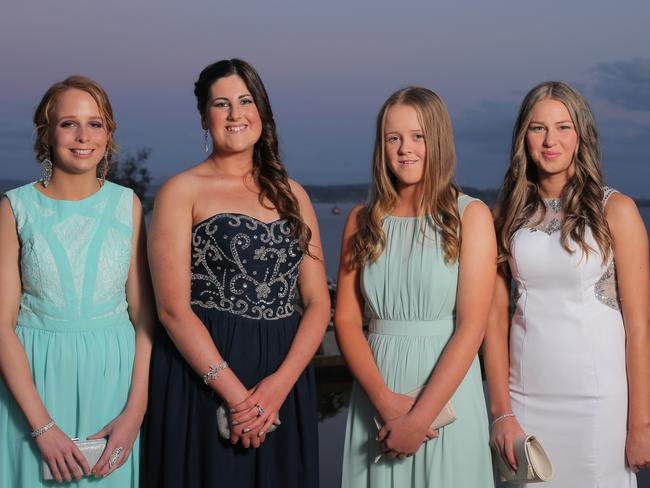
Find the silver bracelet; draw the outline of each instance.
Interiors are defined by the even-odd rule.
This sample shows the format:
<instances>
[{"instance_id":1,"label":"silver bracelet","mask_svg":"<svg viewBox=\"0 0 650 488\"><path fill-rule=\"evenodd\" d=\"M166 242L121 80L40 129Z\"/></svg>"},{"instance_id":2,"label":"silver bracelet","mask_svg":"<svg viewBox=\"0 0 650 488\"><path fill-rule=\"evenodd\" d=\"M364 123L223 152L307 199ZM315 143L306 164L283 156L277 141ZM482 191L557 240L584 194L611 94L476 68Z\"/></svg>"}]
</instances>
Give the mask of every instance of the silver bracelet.
<instances>
[{"instance_id":1,"label":"silver bracelet","mask_svg":"<svg viewBox=\"0 0 650 488\"><path fill-rule=\"evenodd\" d=\"M515 417L515 414L511 412L499 416L492 421L491 425L492 427L498 422L506 418L511 417Z\"/></svg>"},{"instance_id":2,"label":"silver bracelet","mask_svg":"<svg viewBox=\"0 0 650 488\"><path fill-rule=\"evenodd\" d=\"M210 381L218 377L220 372L228 367L227 361L224 361L216 366L211 366L207 373L202 375L203 382L208 385Z\"/></svg>"},{"instance_id":3,"label":"silver bracelet","mask_svg":"<svg viewBox=\"0 0 650 488\"><path fill-rule=\"evenodd\" d=\"M30 437L35 438L41 435L49 430L56 425L54 421L55 420L50 419L50 422L49 422L41 427L31 432Z\"/></svg>"}]
</instances>

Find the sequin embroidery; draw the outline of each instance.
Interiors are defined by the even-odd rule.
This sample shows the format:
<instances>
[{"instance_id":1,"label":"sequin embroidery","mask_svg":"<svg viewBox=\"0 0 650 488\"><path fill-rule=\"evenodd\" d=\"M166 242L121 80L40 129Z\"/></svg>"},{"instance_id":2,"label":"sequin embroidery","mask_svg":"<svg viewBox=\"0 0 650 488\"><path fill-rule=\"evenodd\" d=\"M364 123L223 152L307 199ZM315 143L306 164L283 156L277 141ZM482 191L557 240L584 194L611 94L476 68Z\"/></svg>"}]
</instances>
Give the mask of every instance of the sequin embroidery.
<instances>
[{"instance_id":1,"label":"sequin embroidery","mask_svg":"<svg viewBox=\"0 0 650 488\"><path fill-rule=\"evenodd\" d=\"M216 215L196 226L192 235L192 266L191 273L192 295L191 304L202 308L226 311L249 318L273 320L289 316L294 312L293 302L295 297L299 265L303 258L298 239L291 235L291 228L286 218L267 223L242 214L225 213Z\"/></svg>"},{"instance_id":2,"label":"sequin embroidery","mask_svg":"<svg viewBox=\"0 0 650 488\"><path fill-rule=\"evenodd\" d=\"M615 310L620 310L620 301L617 288L615 262L612 260L603 274L594 285L594 292L597 299L605 305Z\"/></svg>"}]
</instances>

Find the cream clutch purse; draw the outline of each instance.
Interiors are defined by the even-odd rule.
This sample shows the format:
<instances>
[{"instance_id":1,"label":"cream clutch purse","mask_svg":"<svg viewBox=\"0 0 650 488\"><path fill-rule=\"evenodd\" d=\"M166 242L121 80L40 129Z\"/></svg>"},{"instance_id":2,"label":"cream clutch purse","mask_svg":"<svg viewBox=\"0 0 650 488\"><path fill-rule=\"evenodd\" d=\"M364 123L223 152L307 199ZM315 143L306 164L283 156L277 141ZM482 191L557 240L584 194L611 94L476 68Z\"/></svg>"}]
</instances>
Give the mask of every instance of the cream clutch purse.
<instances>
[{"instance_id":1,"label":"cream clutch purse","mask_svg":"<svg viewBox=\"0 0 650 488\"><path fill-rule=\"evenodd\" d=\"M455 421L456 419L456 415L450 401L444 405L441 411L431 424L431 428L437 430ZM407 393L405 395L416 398L420 395L424 387L422 387ZM376 415L373 419L377 429L382 429L382 424L379 418ZM378 454L375 458L373 462L376 463L382 458L382 454Z\"/></svg>"},{"instance_id":2,"label":"cream clutch purse","mask_svg":"<svg viewBox=\"0 0 650 488\"><path fill-rule=\"evenodd\" d=\"M495 466L495 470L499 475L501 481L508 481L514 483L529 483L549 481L553 478L554 469L551 460L538 439L532 435L526 435L515 440L514 445L514 451L517 462L518 468L516 472L512 470L508 463L504 460L497 450L493 448L493 458Z\"/></svg>"},{"instance_id":3,"label":"cream clutch purse","mask_svg":"<svg viewBox=\"0 0 650 488\"><path fill-rule=\"evenodd\" d=\"M78 448L87 461L89 466L91 469L95 466L105 449L107 441L105 438L92 440L81 440L74 438L72 440ZM46 481L54 479L49 466L44 460L42 464L43 470L43 479ZM81 471L81 466L79 466L79 467Z\"/></svg>"}]
</instances>

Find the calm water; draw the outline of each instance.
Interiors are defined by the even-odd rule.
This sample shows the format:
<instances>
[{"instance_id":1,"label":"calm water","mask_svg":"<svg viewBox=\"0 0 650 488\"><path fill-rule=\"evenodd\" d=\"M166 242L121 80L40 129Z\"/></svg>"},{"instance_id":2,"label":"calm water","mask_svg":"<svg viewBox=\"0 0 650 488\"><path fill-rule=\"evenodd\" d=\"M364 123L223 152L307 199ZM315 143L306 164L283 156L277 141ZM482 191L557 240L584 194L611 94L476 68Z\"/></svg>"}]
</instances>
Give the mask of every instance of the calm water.
<instances>
[{"instance_id":1,"label":"calm water","mask_svg":"<svg viewBox=\"0 0 650 488\"><path fill-rule=\"evenodd\" d=\"M321 412L326 411L327 415L319 424L320 472L321 488L340 488L342 454L347 412L347 394L349 390L350 383L321 380L319 399L321 406ZM333 204L314 204L318 217L324 250L327 274L332 278L336 278L340 249L341 237L347 215L354 205L350 203L337 204L341 211L337 216L332 213ZM650 488L650 470L643 470L638 478L638 488ZM640 210L647 229L650 228L650 207L642 207Z\"/></svg>"}]
</instances>

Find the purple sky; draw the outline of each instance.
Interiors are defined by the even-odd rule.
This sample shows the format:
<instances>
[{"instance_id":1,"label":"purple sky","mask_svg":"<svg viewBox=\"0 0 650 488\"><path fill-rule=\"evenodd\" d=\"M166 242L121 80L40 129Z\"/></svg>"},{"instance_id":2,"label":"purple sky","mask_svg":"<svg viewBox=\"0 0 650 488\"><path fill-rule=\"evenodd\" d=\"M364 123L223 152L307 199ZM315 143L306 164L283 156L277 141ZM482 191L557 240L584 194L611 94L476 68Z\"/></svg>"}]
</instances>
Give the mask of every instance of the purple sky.
<instances>
[{"instance_id":1,"label":"purple sky","mask_svg":"<svg viewBox=\"0 0 650 488\"><path fill-rule=\"evenodd\" d=\"M393 91L408 84L421 84L436 90L448 103L454 123L459 156L458 179L461 184L482 187L498 187L503 177L514 115L524 93L536 83L549 79L569 80L588 97L596 114L605 153L605 171L611 185L632 195L650 197L647 142L650 138L650 39L647 22L650 17L650 3L639 0L616 5L610 0L522 2L500 0L396 2L373 0L311 2L303 1L249 2L219 1L112 1L108 2L24 0L4 3L0 17L0 158L3 178L31 179L39 174L31 152L33 110L47 86L75 72L97 79L110 93L118 121L118 141L127 152L146 146L152 149L149 165L155 177L161 179L202 160L202 135L191 89L200 70L209 63L227 57L240 57L254 64L265 81L276 116L285 163L291 175L302 183L339 183L368 181L374 119L383 100Z\"/></svg>"}]
</instances>

